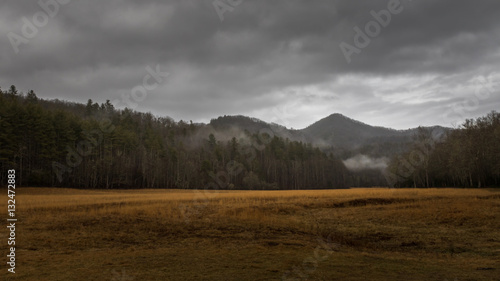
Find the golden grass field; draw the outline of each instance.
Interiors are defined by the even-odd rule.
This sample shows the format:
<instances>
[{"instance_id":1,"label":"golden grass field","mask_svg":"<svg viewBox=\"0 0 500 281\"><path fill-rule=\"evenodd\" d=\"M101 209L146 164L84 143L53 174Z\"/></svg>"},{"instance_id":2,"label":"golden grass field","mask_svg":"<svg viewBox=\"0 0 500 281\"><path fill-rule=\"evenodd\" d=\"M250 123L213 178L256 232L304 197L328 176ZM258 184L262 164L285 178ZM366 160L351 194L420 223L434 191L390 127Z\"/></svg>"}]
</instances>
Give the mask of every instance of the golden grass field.
<instances>
[{"instance_id":1,"label":"golden grass field","mask_svg":"<svg viewBox=\"0 0 500 281\"><path fill-rule=\"evenodd\" d=\"M6 259L8 234L4 225L1 232L4 261L0 280L274 280L500 280L500 189L362 189L307 191L224 191L205 194L201 191L169 190L146 190L108 191L42 188L18 188L16 199L17 224L16 231L16 274L7 273ZM0 205L6 216L7 195Z\"/></svg>"}]
</instances>

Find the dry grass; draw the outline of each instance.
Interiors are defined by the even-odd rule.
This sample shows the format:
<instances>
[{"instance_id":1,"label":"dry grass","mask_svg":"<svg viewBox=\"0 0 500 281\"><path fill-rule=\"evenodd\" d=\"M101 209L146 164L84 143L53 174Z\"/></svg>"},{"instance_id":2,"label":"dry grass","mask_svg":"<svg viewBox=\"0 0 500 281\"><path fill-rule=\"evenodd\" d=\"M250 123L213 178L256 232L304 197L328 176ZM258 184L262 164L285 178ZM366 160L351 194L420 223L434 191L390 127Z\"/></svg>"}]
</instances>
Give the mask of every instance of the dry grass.
<instances>
[{"instance_id":1,"label":"dry grass","mask_svg":"<svg viewBox=\"0 0 500 281\"><path fill-rule=\"evenodd\" d=\"M18 227L16 275L8 274L5 268L0 276L17 280L283 280L322 280L500 280L500 192L495 190L459 189L362 189L315 191L233 191L208 193L177 190L146 190L106 191L36 188L18 189L17 202ZM330 251L326 251L323 241L329 241ZM6 210L6 199L1 201L0 208ZM4 229L1 234L5 242L7 233Z\"/></svg>"}]
</instances>

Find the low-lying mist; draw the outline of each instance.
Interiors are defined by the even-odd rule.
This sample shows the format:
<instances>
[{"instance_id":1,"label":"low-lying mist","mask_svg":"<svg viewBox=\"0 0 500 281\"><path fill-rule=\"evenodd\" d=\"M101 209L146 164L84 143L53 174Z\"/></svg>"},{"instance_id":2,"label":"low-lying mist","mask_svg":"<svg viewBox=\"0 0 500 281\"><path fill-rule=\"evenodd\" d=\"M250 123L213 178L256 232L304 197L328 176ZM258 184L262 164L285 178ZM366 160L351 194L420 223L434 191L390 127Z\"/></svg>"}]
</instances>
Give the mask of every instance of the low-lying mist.
<instances>
[{"instance_id":1,"label":"low-lying mist","mask_svg":"<svg viewBox=\"0 0 500 281\"><path fill-rule=\"evenodd\" d=\"M385 157L377 158L372 158L366 155L359 154L355 156L343 161L346 168L352 171L373 170L383 170L387 168L389 162L389 158Z\"/></svg>"}]
</instances>

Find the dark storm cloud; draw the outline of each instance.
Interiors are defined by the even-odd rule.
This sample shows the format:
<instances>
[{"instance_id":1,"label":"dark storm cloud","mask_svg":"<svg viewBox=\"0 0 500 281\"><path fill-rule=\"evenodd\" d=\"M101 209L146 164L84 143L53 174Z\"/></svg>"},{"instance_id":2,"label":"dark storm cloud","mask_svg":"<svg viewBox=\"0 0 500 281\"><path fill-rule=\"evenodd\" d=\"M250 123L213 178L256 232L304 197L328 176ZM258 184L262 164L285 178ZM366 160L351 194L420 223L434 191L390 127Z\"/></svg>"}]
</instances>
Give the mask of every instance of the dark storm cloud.
<instances>
[{"instance_id":1,"label":"dark storm cloud","mask_svg":"<svg viewBox=\"0 0 500 281\"><path fill-rule=\"evenodd\" d=\"M205 121L222 114L245 114L295 127L302 127L336 111L369 123L403 128L423 124L448 124L450 118L442 118L442 111L464 101L472 99L479 86L476 78L484 79L491 96L459 114L464 118L485 114L499 105L498 68L500 60L500 1L422 1L400 0L401 12L392 15L389 25L381 28L380 33L348 63L339 46L343 42L354 45L355 27L362 29L374 18L370 13L388 9L389 0L371 1L281 1L247 0L225 12L221 21L212 1L121 1L108 1L72 1L58 7L59 11L27 42L18 45L19 53L15 53L8 35L14 33L21 36L25 20L33 21L33 15L44 10L34 1L3 1L0 5L0 47L0 86L5 88L14 83L23 90L33 89L41 96L83 101L89 98L102 102L107 99L116 100L142 82L148 66L154 68L158 65L172 75L157 88L150 91L146 99L138 104L137 110L149 110L156 114L197 121Z\"/></svg>"}]
</instances>

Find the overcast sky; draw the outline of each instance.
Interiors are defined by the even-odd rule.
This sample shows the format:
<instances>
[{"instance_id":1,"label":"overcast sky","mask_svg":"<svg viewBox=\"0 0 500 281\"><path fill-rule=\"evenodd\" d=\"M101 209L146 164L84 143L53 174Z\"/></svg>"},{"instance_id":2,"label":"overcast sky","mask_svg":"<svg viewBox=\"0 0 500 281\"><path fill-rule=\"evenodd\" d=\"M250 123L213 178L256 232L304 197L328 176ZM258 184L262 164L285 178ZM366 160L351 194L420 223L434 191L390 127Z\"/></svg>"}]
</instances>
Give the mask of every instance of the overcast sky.
<instances>
[{"instance_id":1,"label":"overcast sky","mask_svg":"<svg viewBox=\"0 0 500 281\"><path fill-rule=\"evenodd\" d=\"M246 115L295 128L302 128L333 113L340 113L369 124L404 129L421 125L439 125L450 126L467 118L482 116L493 110L500 110L500 0L459 1L455 0L426 1L396 0L335 1L295 0L196 0L98 1L40 0L53 3L44 9L35 1L9 1L0 2L0 86L5 90L13 83L22 91L33 89L39 97L85 102L90 98L100 103L110 99L118 108L127 103L139 111L149 111L157 115L203 123L221 115ZM158 77L159 85L149 72L161 71ZM377 23L372 11L380 15Z\"/></svg>"}]
</instances>

